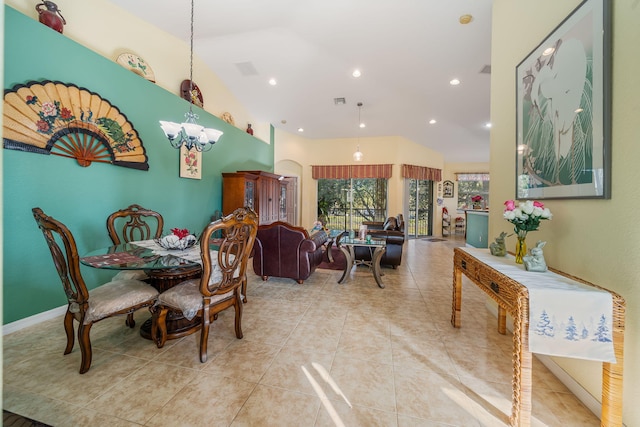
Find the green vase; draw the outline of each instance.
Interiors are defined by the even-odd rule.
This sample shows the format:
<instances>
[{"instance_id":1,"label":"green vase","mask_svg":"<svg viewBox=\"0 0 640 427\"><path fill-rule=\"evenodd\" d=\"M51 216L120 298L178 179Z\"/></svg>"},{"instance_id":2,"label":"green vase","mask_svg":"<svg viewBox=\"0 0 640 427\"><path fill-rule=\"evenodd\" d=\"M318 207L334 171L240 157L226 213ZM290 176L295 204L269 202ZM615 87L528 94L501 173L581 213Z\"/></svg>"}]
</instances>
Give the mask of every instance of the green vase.
<instances>
[{"instance_id":1,"label":"green vase","mask_svg":"<svg viewBox=\"0 0 640 427\"><path fill-rule=\"evenodd\" d=\"M527 251L526 240L525 242L526 236L518 236L517 239L515 255L515 262L519 264L523 264L523 257L526 255Z\"/></svg>"}]
</instances>

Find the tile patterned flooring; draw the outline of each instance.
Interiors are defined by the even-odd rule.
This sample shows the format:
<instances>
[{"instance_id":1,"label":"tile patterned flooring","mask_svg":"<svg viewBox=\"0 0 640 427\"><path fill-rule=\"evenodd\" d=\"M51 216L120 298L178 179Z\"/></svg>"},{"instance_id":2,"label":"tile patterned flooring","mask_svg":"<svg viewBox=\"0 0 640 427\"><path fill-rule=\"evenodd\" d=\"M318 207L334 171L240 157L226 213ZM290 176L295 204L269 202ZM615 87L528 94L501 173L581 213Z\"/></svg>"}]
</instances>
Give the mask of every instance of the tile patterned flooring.
<instances>
[{"instance_id":1,"label":"tile patterned flooring","mask_svg":"<svg viewBox=\"0 0 640 427\"><path fill-rule=\"evenodd\" d=\"M366 267L356 267L345 285L336 284L341 272L319 269L301 286L290 280L272 278L264 282L250 272L248 298L243 317L244 339L236 340L233 330L233 310L226 310L211 327L207 363L199 363L197 347L198 334L171 341L161 350L139 336L139 330L124 327L124 317L104 320L92 326L93 362L89 373L78 375L80 353L77 343L71 355L63 356L65 340L61 317L5 336L3 344L3 408L54 426L353 426L507 426L511 395L511 337L497 334L496 319L485 309L485 296L464 278L462 329L451 327L452 248L463 244L463 240L452 238L442 242L407 241L402 265L396 270L384 268L386 289L379 289ZM533 426L598 426L600 421L569 392L541 363L534 358ZM138 326L150 314L142 309L136 316Z\"/></svg>"}]
</instances>

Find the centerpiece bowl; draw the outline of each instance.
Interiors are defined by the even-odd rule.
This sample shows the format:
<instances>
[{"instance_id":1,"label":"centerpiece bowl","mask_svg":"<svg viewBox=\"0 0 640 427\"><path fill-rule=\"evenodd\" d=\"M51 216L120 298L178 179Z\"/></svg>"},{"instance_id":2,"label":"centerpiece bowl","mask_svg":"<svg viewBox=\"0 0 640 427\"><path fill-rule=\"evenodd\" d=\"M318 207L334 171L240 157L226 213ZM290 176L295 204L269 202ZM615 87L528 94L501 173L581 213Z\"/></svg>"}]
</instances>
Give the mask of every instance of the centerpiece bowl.
<instances>
[{"instance_id":1,"label":"centerpiece bowl","mask_svg":"<svg viewBox=\"0 0 640 427\"><path fill-rule=\"evenodd\" d=\"M170 234L159 239L154 239L156 243L165 249L170 250L184 250L189 248L193 246L197 243L197 239L194 234L189 234L184 237L180 238L174 234Z\"/></svg>"}]
</instances>

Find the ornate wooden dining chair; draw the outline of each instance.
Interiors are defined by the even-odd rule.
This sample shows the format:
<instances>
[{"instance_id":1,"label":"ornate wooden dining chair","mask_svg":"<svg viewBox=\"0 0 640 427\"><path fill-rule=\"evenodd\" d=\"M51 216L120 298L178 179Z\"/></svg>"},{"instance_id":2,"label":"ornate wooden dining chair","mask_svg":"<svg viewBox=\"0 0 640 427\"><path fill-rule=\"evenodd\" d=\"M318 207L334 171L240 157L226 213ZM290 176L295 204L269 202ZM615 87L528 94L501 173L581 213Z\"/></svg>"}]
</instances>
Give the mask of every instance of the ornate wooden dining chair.
<instances>
[{"instance_id":1,"label":"ornate wooden dining chair","mask_svg":"<svg viewBox=\"0 0 640 427\"><path fill-rule=\"evenodd\" d=\"M166 324L167 313L171 310L180 311L189 321L198 315L201 319L200 360L204 363L207 359L207 345L210 325L217 317L218 313L233 306L235 310L235 332L238 339L243 337L241 323L243 305L241 292L243 283L246 283L246 273L248 262L256 237L258 222L256 214L248 208L239 208L229 215L206 226L200 238L200 246L203 269L201 278L188 280L160 294L156 305L152 310L153 315L151 334L159 349L164 346L167 337ZM213 259L209 244L212 234L219 230L223 232L217 253Z\"/></svg>"},{"instance_id":2,"label":"ornate wooden dining chair","mask_svg":"<svg viewBox=\"0 0 640 427\"><path fill-rule=\"evenodd\" d=\"M114 245L139 240L147 240L161 237L164 225L164 221L162 215L157 212L149 210L137 204L133 204L125 208L117 211L108 216L107 221L107 227L109 235Z\"/></svg>"},{"instance_id":3,"label":"ornate wooden dining chair","mask_svg":"<svg viewBox=\"0 0 640 427\"><path fill-rule=\"evenodd\" d=\"M157 212L147 209L137 204L133 204L125 208L117 211L109 215L107 219L107 227L108 233L114 245L139 240L159 239L162 235L164 223L162 215ZM113 280L130 279L134 279L143 280L149 277L143 270L124 270L119 272L114 276Z\"/></svg>"},{"instance_id":4,"label":"ornate wooden dining chair","mask_svg":"<svg viewBox=\"0 0 640 427\"><path fill-rule=\"evenodd\" d=\"M144 307L151 307L155 302L158 292L155 288L139 280L118 280L109 282L89 291L81 274L78 252L74 237L65 225L44 213L40 208L33 208L32 212L36 222L43 234L51 253L55 267L61 280L68 301L68 305L64 320L64 326L67 338L67 343L64 354L68 354L72 351L74 344L74 319L79 324L77 333L82 357L79 373L83 374L89 370L92 358L92 352L90 338L90 331L93 324L101 320L116 315L127 314L126 325L132 328L136 325L133 316L133 312Z\"/></svg>"}]
</instances>

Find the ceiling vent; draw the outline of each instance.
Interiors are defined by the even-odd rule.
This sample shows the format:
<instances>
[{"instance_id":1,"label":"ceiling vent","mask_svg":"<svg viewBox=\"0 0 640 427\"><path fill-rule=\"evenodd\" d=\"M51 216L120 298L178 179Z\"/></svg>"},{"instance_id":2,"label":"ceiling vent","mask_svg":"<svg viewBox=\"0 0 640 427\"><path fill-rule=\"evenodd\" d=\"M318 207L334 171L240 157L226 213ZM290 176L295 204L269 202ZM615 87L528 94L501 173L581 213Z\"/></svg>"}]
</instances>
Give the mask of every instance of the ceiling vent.
<instances>
[{"instance_id":1,"label":"ceiling vent","mask_svg":"<svg viewBox=\"0 0 640 427\"><path fill-rule=\"evenodd\" d=\"M258 72L252 63L248 61L246 62L235 63L235 65L240 72L242 76L258 76Z\"/></svg>"},{"instance_id":2,"label":"ceiling vent","mask_svg":"<svg viewBox=\"0 0 640 427\"><path fill-rule=\"evenodd\" d=\"M334 104L337 105L345 105L346 103L346 99L343 97L339 98L334 98Z\"/></svg>"},{"instance_id":3,"label":"ceiling vent","mask_svg":"<svg viewBox=\"0 0 640 427\"><path fill-rule=\"evenodd\" d=\"M491 74L491 65L485 65L480 71L481 74Z\"/></svg>"}]
</instances>

